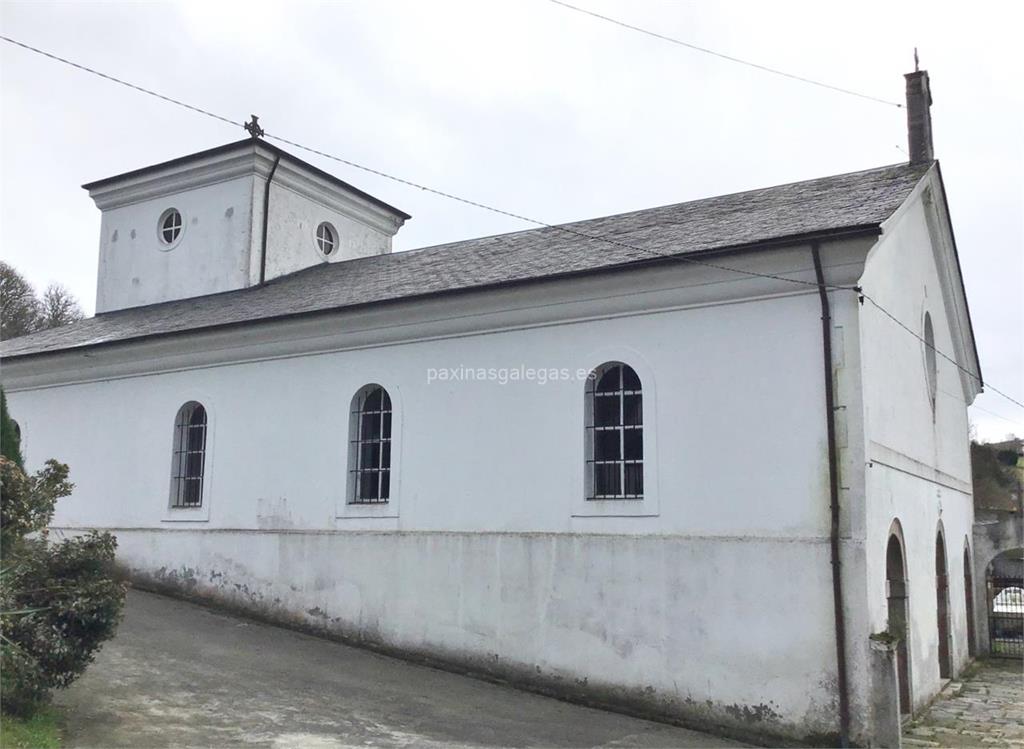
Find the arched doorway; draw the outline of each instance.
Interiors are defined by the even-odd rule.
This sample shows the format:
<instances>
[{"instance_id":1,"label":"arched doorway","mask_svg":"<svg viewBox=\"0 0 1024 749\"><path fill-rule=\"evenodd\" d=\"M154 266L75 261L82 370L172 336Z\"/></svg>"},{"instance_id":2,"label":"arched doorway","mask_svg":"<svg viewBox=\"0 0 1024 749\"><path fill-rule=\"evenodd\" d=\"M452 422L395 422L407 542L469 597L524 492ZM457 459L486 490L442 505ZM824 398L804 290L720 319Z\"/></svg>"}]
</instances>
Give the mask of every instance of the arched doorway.
<instances>
[{"instance_id":1,"label":"arched doorway","mask_svg":"<svg viewBox=\"0 0 1024 749\"><path fill-rule=\"evenodd\" d=\"M945 546L943 535L941 529L937 532L935 558L937 615L938 625L938 654L940 678L947 679L952 678L952 668L950 648L950 641L948 579Z\"/></svg>"},{"instance_id":2,"label":"arched doorway","mask_svg":"<svg viewBox=\"0 0 1024 749\"><path fill-rule=\"evenodd\" d=\"M971 563L969 542L965 540L965 545L963 557L966 625L967 631L967 645L969 657L974 657L976 653L975 623L974 618L973 580Z\"/></svg>"},{"instance_id":3,"label":"arched doorway","mask_svg":"<svg viewBox=\"0 0 1024 749\"><path fill-rule=\"evenodd\" d=\"M897 671L899 691L900 712L906 714L911 713L911 702L909 660L909 638L907 602L907 591L903 547L899 537L894 532L889 538L886 555L886 568L888 627L890 633L898 638L896 649Z\"/></svg>"}]
</instances>

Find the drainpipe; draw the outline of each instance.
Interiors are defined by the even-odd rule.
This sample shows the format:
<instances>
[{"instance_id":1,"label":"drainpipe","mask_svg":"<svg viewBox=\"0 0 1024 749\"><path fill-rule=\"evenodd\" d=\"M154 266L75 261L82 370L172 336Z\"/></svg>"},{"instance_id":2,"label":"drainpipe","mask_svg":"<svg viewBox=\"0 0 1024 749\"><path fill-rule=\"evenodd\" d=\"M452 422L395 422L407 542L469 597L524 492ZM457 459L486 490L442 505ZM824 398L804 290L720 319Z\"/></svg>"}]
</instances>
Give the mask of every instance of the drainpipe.
<instances>
[{"instance_id":1,"label":"drainpipe","mask_svg":"<svg viewBox=\"0 0 1024 749\"><path fill-rule=\"evenodd\" d=\"M825 394L828 448L831 522L830 539L834 617L839 700L840 746L849 747L849 731L850 717L847 666L845 646L846 627L844 618L840 553L840 517L839 494L838 457L835 424L835 400L833 379L830 305L825 285L820 256L820 243L814 242L811 247L821 307Z\"/></svg>"},{"instance_id":2,"label":"drainpipe","mask_svg":"<svg viewBox=\"0 0 1024 749\"><path fill-rule=\"evenodd\" d=\"M280 152L275 157L273 164L265 183L262 224L262 232L260 262L260 270L259 285L265 284L267 249L270 191L271 183L281 158Z\"/></svg>"}]
</instances>

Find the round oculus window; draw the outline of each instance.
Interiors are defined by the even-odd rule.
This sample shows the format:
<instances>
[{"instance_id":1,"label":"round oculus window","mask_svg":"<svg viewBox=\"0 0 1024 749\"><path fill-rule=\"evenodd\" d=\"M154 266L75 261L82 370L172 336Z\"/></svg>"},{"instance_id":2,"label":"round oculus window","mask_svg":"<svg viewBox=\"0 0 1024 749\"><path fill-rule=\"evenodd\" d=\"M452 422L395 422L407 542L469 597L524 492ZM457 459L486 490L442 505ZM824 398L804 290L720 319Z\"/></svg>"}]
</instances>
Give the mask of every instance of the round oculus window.
<instances>
[{"instance_id":1,"label":"round oculus window","mask_svg":"<svg viewBox=\"0 0 1024 749\"><path fill-rule=\"evenodd\" d=\"M328 222L323 222L319 224L316 233L316 240L317 246L321 253L326 256L330 256L335 251L337 244L337 236L333 227Z\"/></svg>"},{"instance_id":2,"label":"round oculus window","mask_svg":"<svg viewBox=\"0 0 1024 749\"><path fill-rule=\"evenodd\" d=\"M180 236L183 229L183 222L181 214L177 209L172 208L165 211L161 216L159 221L158 230L160 241L165 245L171 245L175 243Z\"/></svg>"}]
</instances>

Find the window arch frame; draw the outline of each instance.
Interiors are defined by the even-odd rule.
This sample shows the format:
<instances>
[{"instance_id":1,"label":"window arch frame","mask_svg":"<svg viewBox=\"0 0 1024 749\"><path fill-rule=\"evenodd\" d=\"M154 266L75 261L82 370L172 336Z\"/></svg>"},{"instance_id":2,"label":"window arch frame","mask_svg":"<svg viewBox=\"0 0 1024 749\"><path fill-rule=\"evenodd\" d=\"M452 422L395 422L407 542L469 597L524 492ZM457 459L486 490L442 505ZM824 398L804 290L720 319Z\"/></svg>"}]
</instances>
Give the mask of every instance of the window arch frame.
<instances>
[{"instance_id":1,"label":"window arch frame","mask_svg":"<svg viewBox=\"0 0 1024 749\"><path fill-rule=\"evenodd\" d=\"M955 652L950 589L950 562L943 524L941 518L937 524L934 540L935 568L936 624L937 662L940 679L951 679L955 674L954 652Z\"/></svg>"},{"instance_id":2,"label":"window arch frame","mask_svg":"<svg viewBox=\"0 0 1024 749\"><path fill-rule=\"evenodd\" d=\"M618 360L610 360L592 369L586 381L584 414L585 440L585 501L590 502L641 502L645 499L644 404L644 388L642 379L633 366ZM604 381L613 371L618 375L616 383ZM598 407L604 402L615 405ZM606 491L617 487L617 492ZM614 385L615 389L603 389ZM598 415L604 410L605 416Z\"/></svg>"},{"instance_id":3,"label":"window arch frame","mask_svg":"<svg viewBox=\"0 0 1024 749\"><path fill-rule=\"evenodd\" d=\"M187 224L183 211L175 206L170 206L163 210L158 218L156 230L158 241L158 246L161 251L168 251L177 247L183 239Z\"/></svg>"},{"instance_id":4,"label":"window arch frame","mask_svg":"<svg viewBox=\"0 0 1024 749\"><path fill-rule=\"evenodd\" d=\"M209 473L211 434L211 421L209 408L200 400L193 399L185 402L177 410L174 421L172 444L170 488L167 509L173 514L200 514L204 516L195 519L205 519L208 515ZM198 414L201 418L201 423L196 423Z\"/></svg>"},{"instance_id":5,"label":"window arch frame","mask_svg":"<svg viewBox=\"0 0 1024 749\"><path fill-rule=\"evenodd\" d=\"M922 334L921 338L923 350L925 379L929 404L934 414L937 408L938 382L938 358L935 340L934 324L929 310L925 310L922 319Z\"/></svg>"},{"instance_id":6,"label":"window arch frame","mask_svg":"<svg viewBox=\"0 0 1024 749\"><path fill-rule=\"evenodd\" d=\"M378 383L368 383L357 390L350 403L349 414L348 465L346 487L346 505L357 508L386 507L391 503L394 492L394 466L395 402L388 388ZM367 495L365 482L371 476L376 476L375 490ZM373 396L378 392L382 395L379 405L372 402ZM375 424L377 436L367 436L367 428L373 429ZM374 408L367 410L367 404Z\"/></svg>"},{"instance_id":7,"label":"window arch frame","mask_svg":"<svg viewBox=\"0 0 1024 749\"><path fill-rule=\"evenodd\" d=\"M894 518L887 533L882 560L885 584L884 591L886 603L886 627L890 632L896 627L902 629L903 638L897 644L896 660L899 708L901 715L911 714L913 710L915 689L913 655L913 645L914 635L911 625L913 619L908 568L908 550L900 518ZM892 577L891 560L890 552L894 542L899 553L899 578ZM892 621L895 612L902 618L898 624Z\"/></svg>"},{"instance_id":8,"label":"window arch frame","mask_svg":"<svg viewBox=\"0 0 1024 749\"><path fill-rule=\"evenodd\" d=\"M318 251L322 257L329 259L337 253L339 242L339 236L337 231L331 222L325 220L320 222L315 229L315 243Z\"/></svg>"}]
</instances>

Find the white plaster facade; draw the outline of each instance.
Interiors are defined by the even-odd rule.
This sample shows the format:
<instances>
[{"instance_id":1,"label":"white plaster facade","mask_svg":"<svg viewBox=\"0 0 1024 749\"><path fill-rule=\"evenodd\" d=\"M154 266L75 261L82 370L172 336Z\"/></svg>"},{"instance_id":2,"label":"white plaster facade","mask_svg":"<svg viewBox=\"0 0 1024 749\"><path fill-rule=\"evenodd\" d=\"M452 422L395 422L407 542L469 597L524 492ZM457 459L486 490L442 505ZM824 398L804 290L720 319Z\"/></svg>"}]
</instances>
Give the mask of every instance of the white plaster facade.
<instances>
[{"instance_id":1,"label":"white plaster facade","mask_svg":"<svg viewBox=\"0 0 1024 749\"><path fill-rule=\"evenodd\" d=\"M374 645L513 678L522 683L738 734L801 738L836 734L838 696L829 538L829 485L820 308L817 288L694 265L673 264L343 311L324 317L278 321L6 361L2 378L32 466L54 455L71 466L76 492L59 505L54 524L66 533L105 527L117 533L120 559L140 578ZM966 409L978 388L948 361L938 360L938 401L931 409L921 345L851 291L832 291L833 359L841 482L841 546L854 740L872 743L868 635L886 628L885 548L894 519L902 525L908 563L914 704L923 705L938 689L934 540L940 521L948 546L952 648L957 670L967 662L962 553L972 523ZM973 347L947 223L925 217L945 204L935 165L878 236L824 242L820 248L829 285L861 285L877 301L912 326L930 309L938 347L971 368ZM584 375L608 360L633 366L644 386L645 498L637 503L584 499ZM347 504L349 406L354 393L369 382L385 386L394 403L392 499L382 508ZM247 176L186 192L200 220L187 229L219 248L200 293L252 284L252 236L231 222L252 214ZM127 262L108 241L113 229L156 222L158 203L141 201L105 212L100 284L119 290L103 298L104 309L185 295L188 281L158 253ZM190 399L203 403L209 415L206 485L201 510L177 511L167 506L174 414ZM719 265L815 281L809 244L720 257ZM307 263L276 249L305 247L306 208L281 201L282 218L269 235L275 274ZM505 371L508 382L442 378L440 371L460 368ZM509 379L525 368L547 371L545 383ZM353 253L387 251L380 245L353 243ZM221 221L225 202L239 206L234 219ZM171 281L130 283L148 273Z\"/></svg>"},{"instance_id":2,"label":"white plaster facade","mask_svg":"<svg viewBox=\"0 0 1024 749\"><path fill-rule=\"evenodd\" d=\"M246 288L307 267L391 252L391 239L408 216L261 141L242 141L198 155L84 185L102 212L96 313ZM163 242L158 234L161 215L173 208L181 213L184 228L174 242ZM325 221L336 231L337 250L326 255L317 247L316 230ZM264 235L264 210L270 206ZM264 237L267 250L263 258Z\"/></svg>"},{"instance_id":3,"label":"white plaster facade","mask_svg":"<svg viewBox=\"0 0 1024 749\"><path fill-rule=\"evenodd\" d=\"M934 407L929 397L927 351L923 343L908 340L906 333L869 303L862 314L860 341L866 463L866 556L870 625L876 631L885 627L886 613L884 588L886 543L892 522L900 521L906 558L910 625L910 692L915 709L925 706L940 688L937 624L935 551L937 534L942 533L949 581L950 653L955 674L969 661L964 559L965 547L969 552L974 518L967 410L978 391L977 380L939 355ZM881 306L923 335L925 314L930 315L935 333L935 348L952 356L969 372L973 348L969 320L948 223L942 186L933 171L931 180L924 180L884 228L883 240L870 252L861 283Z\"/></svg>"}]
</instances>

